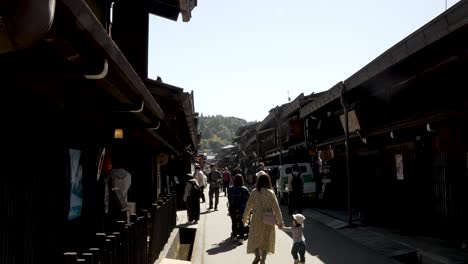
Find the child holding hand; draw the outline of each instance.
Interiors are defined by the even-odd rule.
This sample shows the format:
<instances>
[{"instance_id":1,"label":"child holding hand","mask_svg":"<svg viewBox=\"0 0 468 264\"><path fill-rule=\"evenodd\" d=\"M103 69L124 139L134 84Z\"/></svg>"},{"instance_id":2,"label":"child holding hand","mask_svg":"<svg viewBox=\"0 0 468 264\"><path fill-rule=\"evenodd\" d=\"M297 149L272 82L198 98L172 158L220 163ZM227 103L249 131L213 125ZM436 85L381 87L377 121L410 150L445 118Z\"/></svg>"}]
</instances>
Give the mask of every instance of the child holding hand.
<instances>
[{"instance_id":1,"label":"child holding hand","mask_svg":"<svg viewBox=\"0 0 468 264\"><path fill-rule=\"evenodd\" d=\"M281 229L292 233L293 243L292 250L291 248L291 253L294 259L295 264L299 263L301 264L305 263L305 239L303 233L303 224L305 220L305 217L301 214L295 214L291 217L293 217L293 226L291 227L284 227ZM299 258L298 256L299 253Z\"/></svg>"}]
</instances>

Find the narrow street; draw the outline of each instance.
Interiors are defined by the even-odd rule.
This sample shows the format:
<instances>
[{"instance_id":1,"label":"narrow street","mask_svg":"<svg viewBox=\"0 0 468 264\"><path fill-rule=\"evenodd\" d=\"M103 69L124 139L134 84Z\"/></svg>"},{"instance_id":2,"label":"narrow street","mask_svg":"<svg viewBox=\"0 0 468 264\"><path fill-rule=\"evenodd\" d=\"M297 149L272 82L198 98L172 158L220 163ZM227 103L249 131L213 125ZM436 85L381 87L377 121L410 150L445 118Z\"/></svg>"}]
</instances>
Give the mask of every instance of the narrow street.
<instances>
[{"instance_id":1,"label":"narrow street","mask_svg":"<svg viewBox=\"0 0 468 264\"><path fill-rule=\"evenodd\" d=\"M200 192L242 185L274 188L279 201L306 207L296 221L305 221L306 263L468 264L468 0L423 1L328 1L110 0L0 0L0 74L2 89L3 172L0 182L0 203L3 215L0 225L0 264L243 264L252 262L256 255L246 253L249 239L242 244L231 240L231 226L226 197L221 195L217 211L207 210L208 202L199 204ZM268 264L293 263L292 246L301 236L296 228L293 234L276 228L275 251L265 259ZM256 202L258 213L266 223L272 200L263 198ZM273 242L271 226L266 232L251 232L251 242ZM247 194L236 188L230 210L243 207ZM286 226L293 224L286 205L281 205Z\"/></svg>"},{"instance_id":2,"label":"narrow street","mask_svg":"<svg viewBox=\"0 0 468 264\"><path fill-rule=\"evenodd\" d=\"M307 247L306 258L306 263L325 263L329 264L350 263L396 263L391 260L378 254L351 240L341 235L334 230L320 223L309 218L305 224L305 234ZM242 246L230 241L231 223L230 219L227 215L227 198L220 195L219 211L206 211L206 205L202 203L201 210L203 220L199 223L204 225L204 242L202 263L209 264L219 263L228 264L251 263L254 257L253 254L246 255L247 239ZM294 263L290 251L292 244L292 239L289 234L278 229L276 235L276 253L268 256L267 263L273 264ZM286 225L290 225L291 221L287 216L287 207L281 205ZM307 218L307 210L303 212Z\"/></svg>"}]
</instances>

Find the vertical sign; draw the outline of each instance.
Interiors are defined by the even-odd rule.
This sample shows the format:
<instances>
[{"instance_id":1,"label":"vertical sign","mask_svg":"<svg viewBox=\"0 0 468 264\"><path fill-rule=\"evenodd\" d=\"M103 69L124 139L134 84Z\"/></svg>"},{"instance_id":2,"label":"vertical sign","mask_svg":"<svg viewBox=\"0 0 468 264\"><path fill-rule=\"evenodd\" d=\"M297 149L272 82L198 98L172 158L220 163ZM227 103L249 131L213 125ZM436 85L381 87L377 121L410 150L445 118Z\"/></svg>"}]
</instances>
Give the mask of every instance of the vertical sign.
<instances>
[{"instance_id":1,"label":"vertical sign","mask_svg":"<svg viewBox=\"0 0 468 264\"><path fill-rule=\"evenodd\" d=\"M396 169L397 179L400 180L404 180L404 176L403 171L404 173L403 166L403 158L402 154L396 154L395 157L396 165Z\"/></svg>"},{"instance_id":2,"label":"vertical sign","mask_svg":"<svg viewBox=\"0 0 468 264\"><path fill-rule=\"evenodd\" d=\"M360 126L358 118L356 113L355 110L353 110L348 112L348 123L349 131L350 133L356 131L356 130L360 130ZM344 114L340 116L340 119L343 129L345 129L345 118Z\"/></svg>"},{"instance_id":3,"label":"vertical sign","mask_svg":"<svg viewBox=\"0 0 468 264\"><path fill-rule=\"evenodd\" d=\"M81 215L82 201L82 166L80 161L81 159L81 150L69 149L70 163L70 205L69 209L68 220L73 220L77 218Z\"/></svg>"}]
</instances>

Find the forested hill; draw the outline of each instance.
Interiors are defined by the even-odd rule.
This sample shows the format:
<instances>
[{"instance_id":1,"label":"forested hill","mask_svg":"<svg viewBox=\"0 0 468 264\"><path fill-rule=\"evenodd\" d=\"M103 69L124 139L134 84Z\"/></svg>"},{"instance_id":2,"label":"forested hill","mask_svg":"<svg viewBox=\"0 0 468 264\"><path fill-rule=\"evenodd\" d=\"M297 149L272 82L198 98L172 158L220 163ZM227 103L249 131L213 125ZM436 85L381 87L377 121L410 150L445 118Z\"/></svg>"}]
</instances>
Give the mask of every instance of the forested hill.
<instances>
[{"instance_id":1,"label":"forested hill","mask_svg":"<svg viewBox=\"0 0 468 264\"><path fill-rule=\"evenodd\" d=\"M199 121L199 129L202 134L201 147L201 151L205 152L209 150L216 152L222 147L231 144L236 132L238 128L249 124L246 120L234 117L225 117L221 115L217 115L215 116L200 116Z\"/></svg>"}]
</instances>

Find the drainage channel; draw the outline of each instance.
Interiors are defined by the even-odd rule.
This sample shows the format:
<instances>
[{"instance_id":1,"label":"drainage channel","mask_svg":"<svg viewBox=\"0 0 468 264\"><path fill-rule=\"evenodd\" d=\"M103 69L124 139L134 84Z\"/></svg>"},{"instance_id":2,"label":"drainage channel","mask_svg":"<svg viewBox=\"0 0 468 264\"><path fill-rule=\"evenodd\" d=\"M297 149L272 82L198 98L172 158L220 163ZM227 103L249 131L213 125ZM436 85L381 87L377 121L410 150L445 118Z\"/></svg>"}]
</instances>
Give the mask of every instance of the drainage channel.
<instances>
[{"instance_id":1,"label":"drainage channel","mask_svg":"<svg viewBox=\"0 0 468 264\"><path fill-rule=\"evenodd\" d=\"M165 258L178 260L185 261L190 261L191 259L196 232L197 228L179 228L178 233L173 242L165 257Z\"/></svg>"}]
</instances>

